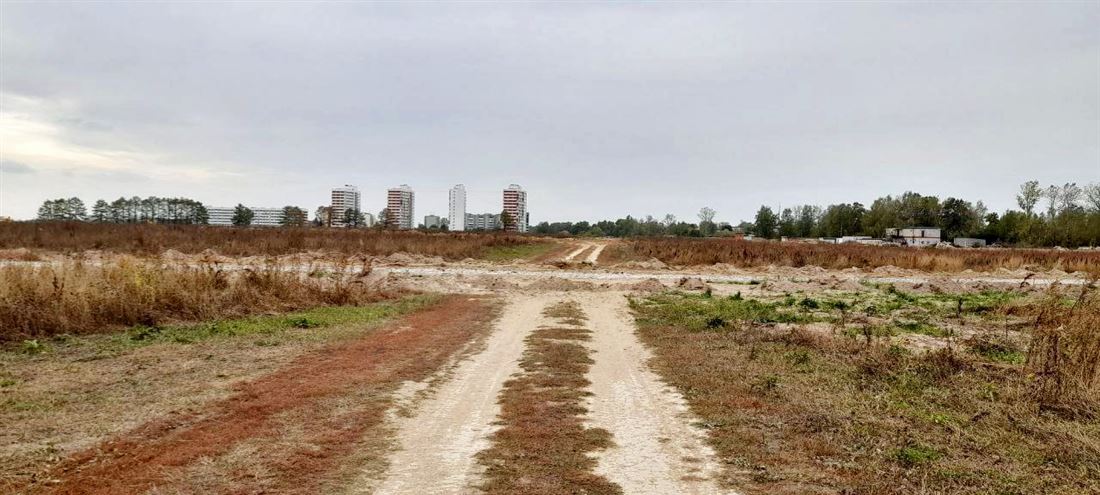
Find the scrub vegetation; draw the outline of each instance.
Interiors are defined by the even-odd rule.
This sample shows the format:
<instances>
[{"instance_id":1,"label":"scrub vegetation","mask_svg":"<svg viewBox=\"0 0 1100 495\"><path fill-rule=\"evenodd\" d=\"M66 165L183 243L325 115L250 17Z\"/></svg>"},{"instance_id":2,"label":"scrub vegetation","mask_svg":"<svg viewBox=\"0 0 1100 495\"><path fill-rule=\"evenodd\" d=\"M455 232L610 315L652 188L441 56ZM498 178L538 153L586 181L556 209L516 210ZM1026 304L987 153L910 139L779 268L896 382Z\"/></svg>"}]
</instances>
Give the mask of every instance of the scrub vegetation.
<instances>
[{"instance_id":1,"label":"scrub vegetation","mask_svg":"<svg viewBox=\"0 0 1100 495\"><path fill-rule=\"evenodd\" d=\"M1100 251L1064 251L1029 249L921 249L904 247L794 243L781 243L730 239L648 238L625 241L620 250L628 249L630 254L616 253L617 259L646 259L655 258L667 264L682 266L724 263L740 267L787 266L797 267L816 266L828 269L893 267L929 271L961 272L965 270L990 271L1002 268L1009 269L1041 270L1058 269L1069 272L1083 272L1100 275Z\"/></svg>"},{"instance_id":2,"label":"scrub vegetation","mask_svg":"<svg viewBox=\"0 0 1100 495\"><path fill-rule=\"evenodd\" d=\"M668 294L633 300L641 338L655 351L654 369L682 392L727 468L724 481L744 493L840 493L863 494L906 493L992 493L1047 494L1096 493L1100 488L1100 379L1100 294L1089 288L1025 298L1011 293L907 294L886 285L868 293L773 297L754 302L738 297ZM924 323L908 324L886 319L876 325L858 321L869 312L877 315L924 314ZM906 346L894 336L914 331L941 344L928 347ZM966 336L932 330L953 319L966 322Z\"/></svg>"},{"instance_id":3,"label":"scrub vegetation","mask_svg":"<svg viewBox=\"0 0 1100 495\"><path fill-rule=\"evenodd\" d=\"M483 257L497 248L541 244L547 241L513 234L495 233L430 233L411 231L317 228L241 228L188 225L128 224L73 222L0 222L0 248L13 250L23 248L42 253L70 253L94 250L139 255L157 255L169 249L189 254L197 254L209 250L225 256L275 256L317 251L342 255L369 255L382 256L402 252L416 255L437 256L451 260Z\"/></svg>"}]
</instances>

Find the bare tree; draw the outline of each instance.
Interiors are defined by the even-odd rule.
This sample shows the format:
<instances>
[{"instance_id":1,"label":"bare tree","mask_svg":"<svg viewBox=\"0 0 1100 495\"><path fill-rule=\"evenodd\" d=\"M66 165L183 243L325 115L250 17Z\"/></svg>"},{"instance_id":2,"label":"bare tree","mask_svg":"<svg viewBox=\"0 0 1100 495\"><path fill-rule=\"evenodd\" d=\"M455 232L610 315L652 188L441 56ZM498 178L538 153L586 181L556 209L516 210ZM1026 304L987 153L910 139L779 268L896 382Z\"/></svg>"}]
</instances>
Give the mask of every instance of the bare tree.
<instances>
[{"instance_id":1,"label":"bare tree","mask_svg":"<svg viewBox=\"0 0 1100 495\"><path fill-rule=\"evenodd\" d=\"M708 223L713 223L714 218L716 214L716 211L709 207L702 207L698 214L698 217L701 223L707 222Z\"/></svg>"},{"instance_id":2,"label":"bare tree","mask_svg":"<svg viewBox=\"0 0 1100 495\"><path fill-rule=\"evenodd\" d=\"M1084 189L1084 193L1087 202L1093 210L1100 212L1100 183L1093 183L1088 185Z\"/></svg>"},{"instance_id":3,"label":"bare tree","mask_svg":"<svg viewBox=\"0 0 1100 495\"><path fill-rule=\"evenodd\" d=\"M664 218L662 222L666 227L670 226L676 223L677 220L675 215L669 213L664 216Z\"/></svg>"},{"instance_id":4,"label":"bare tree","mask_svg":"<svg viewBox=\"0 0 1100 495\"><path fill-rule=\"evenodd\" d=\"M1082 195L1082 189L1075 183L1066 183L1062 188L1059 199L1060 199L1060 212L1068 211L1077 207Z\"/></svg>"},{"instance_id":5,"label":"bare tree","mask_svg":"<svg viewBox=\"0 0 1100 495\"><path fill-rule=\"evenodd\" d=\"M1057 214L1059 206L1061 205L1061 196L1062 188L1055 185L1051 185L1046 189L1045 196L1047 199L1048 204L1047 213L1049 217L1053 218Z\"/></svg>"},{"instance_id":6,"label":"bare tree","mask_svg":"<svg viewBox=\"0 0 1100 495\"><path fill-rule=\"evenodd\" d=\"M1020 188L1020 193L1016 197L1019 207L1029 216L1033 215L1035 206L1043 195L1043 192L1038 181L1026 181Z\"/></svg>"}]
</instances>

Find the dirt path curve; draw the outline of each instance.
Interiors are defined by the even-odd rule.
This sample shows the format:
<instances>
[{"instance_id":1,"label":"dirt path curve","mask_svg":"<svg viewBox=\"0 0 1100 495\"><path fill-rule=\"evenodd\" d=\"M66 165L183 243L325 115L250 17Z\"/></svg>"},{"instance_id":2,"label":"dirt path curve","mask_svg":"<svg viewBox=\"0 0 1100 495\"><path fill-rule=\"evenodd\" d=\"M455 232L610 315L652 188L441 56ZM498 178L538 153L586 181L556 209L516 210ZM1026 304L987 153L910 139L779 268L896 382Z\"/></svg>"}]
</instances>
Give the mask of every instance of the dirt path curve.
<instances>
[{"instance_id":1,"label":"dirt path curve","mask_svg":"<svg viewBox=\"0 0 1100 495\"><path fill-rule=\"evenodd\" d=\"M572 261L576 258L583 252L591 247L591 244L587 243L579 243L575 249L567 254L563 259L563 261Z\"/></svg>"},{"instance_id":2,"label":"dirt path curve","mask_svg":"<svg viewBox=\"0 0 1100 495\"><path fill-rule=\"evenodd\" d=\"M608 244L605 242L595 244L596 247L589 253L585 261L593 265L596 265L599 257L602 252L607 245Z\"/></svg>"},{"instance_id":3,"label":"dirt path curve","mask_svg":"<svg viewBox=\"0 0 1100 495\"><path fill-rule=\"evenodd\" d=\"M715 453L706 445L703 431L690 425L693 420L681 395L659 379L646 365L651 355L634 334L634 325L623 292L594 292L581 298L582 307L589 318L589 327L593 333L594 364L589 373L592 396L589 407L591 426L604 428L612 433L615 446L598 454L599 463L595 471L621 486L626 494L722 494L735 492L719 488L716 479L721 467L714 461Z\"/></svg>"},{"instance_id":4,"label":"dirt path curve","mask_svg":"<svg viewBox=\"0 0 1100 495\"><path fill-rule=\"evenodd\" d=\"M382 494L447 494L478 493L474 486L480 479L480 469L474 455L489 446L489 436L498 428L493 425L499 412L498 397L505 381L518 370L518 362L524 350L524 338L543 322L542 309L554 298L547 295L517 295L509 298L483 351L458 365L451 373L452 377L420 405L412 417L398 421L397 449L388 459L390 468L382 481L362 483L356 492Z\"/></svg>"}]
</instances>

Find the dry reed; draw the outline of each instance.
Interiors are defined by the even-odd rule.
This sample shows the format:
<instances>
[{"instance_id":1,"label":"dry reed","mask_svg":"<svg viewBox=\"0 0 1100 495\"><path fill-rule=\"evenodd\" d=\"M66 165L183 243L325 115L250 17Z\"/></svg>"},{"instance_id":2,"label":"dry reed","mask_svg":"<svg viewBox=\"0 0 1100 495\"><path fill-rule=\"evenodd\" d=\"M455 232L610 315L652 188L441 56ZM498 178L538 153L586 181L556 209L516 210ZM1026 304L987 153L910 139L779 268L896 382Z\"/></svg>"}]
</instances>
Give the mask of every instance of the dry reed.
<instances>
[{"instance_id":1,"label":"dry reed","mask_svg":"<svg viewBox=\"0 0 1100 495\"><path fill-rule=\"evenodd\" d=\"M386 231L316 228L242 228L176 225L134 224L101 224L78 222L0 222L0 250L24 248L64 253L97 250L131 254L158 254L170 248L185 253L199 253L209 249L228 256L282 255L310 251L322 251L350 254L386 255L401 252L454 259L482 257L493 248L523 245L543 241L519 235L496 233L428 233L413 231Z\"/></svg>"},{"instance_id":2,"label":"dry reed","mask_svg":"<svg viewBox=\"0 0 1100 495\"><path fill-rule=\"evenodd\" d=\"M918 270L955 272L967 270L984 271L999 269L1059 269L1069 272L1081 271L1100 275L1100 251L1065 251L1022 249L925 249L885 246L784 243L730 239L691 239L653 238L630 241L634 257L642 259L654 258L671 265L705 265L724 263L744 267L775 265L782 266L819 266L824 268L841 269L852 267L871 268L887 266Z\"/></svg>"},{"instance_id":3,"label":"dry reed","mask_svg":"<svg viewBox=\"0 0 1100 495\"><path fill-rule=\"evenodd\" d=\"M116 264L98 265L75 261L43 266L13 265L0 267L0 341L42 337L65 333L72 334L99 332L116 327L140 324L153 325L166 321L194 321L300 309L313 306L358 304L382 299L383 295L345 277L309 277L274 264L229 273L212 264L199 266L163 266L126 257Z\"/></svg>"}]
</instances>

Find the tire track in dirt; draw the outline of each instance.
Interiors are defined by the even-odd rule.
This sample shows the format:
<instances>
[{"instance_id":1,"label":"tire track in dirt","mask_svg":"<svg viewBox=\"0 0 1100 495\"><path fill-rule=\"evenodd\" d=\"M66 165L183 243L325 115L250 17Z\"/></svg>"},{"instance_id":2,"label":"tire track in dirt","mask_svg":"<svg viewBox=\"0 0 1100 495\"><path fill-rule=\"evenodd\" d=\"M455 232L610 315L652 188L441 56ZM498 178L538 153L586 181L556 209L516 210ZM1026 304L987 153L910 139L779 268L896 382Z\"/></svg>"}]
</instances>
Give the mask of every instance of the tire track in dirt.
<instances>
[{"instance_id":1,"label":"tire track in dirt","mask_svg":"<svg viewBox=\"0 0 1100 495\"><path fill-rule=\"evenodd\" d=\"M490 445L489 436L499 428L494 424L500 410L498 397L506 380L519 370L519 361L524 351L524 338L545 321L541 310L555 298L548 295L510 297L482 352L459 364L454 370L450 380L440 385L433 395L423 401L411 417L398 423L398 449L389 456L389 469L382 480L363 480L353 492L384 494L441 494L479 493L476 486L482 472L475 455Z\"/></svg>"},{"instance_id":2,"label":"tire track in dirt","mask_svg":"<svg viewBox=\"0 0 1100 495\"><path fill-rule=\"evenodd\" d=\"M646 366L651 355L634 333L634 325L623 292L594 292L581 299L583 309L589 317L589 327L593 332L592 346L595 360L588 377L591 381L590 425L611 431L615 446L596 455L600 461L595 471L621 486L626 494L732 494L736 492L721 489L716 481L720 470L713 451L705 442L705 434L691 425L693 419L682 396L663 382Z\"/></svg>"},{"instance_id":3,"label":"tire track in dirt","mask_svg":"<svg viewBox=\"0 0 1100 495\"><path fill-rule=\"evenodd\" d=\"M607 245L607 243L600 243L595 245L595 247L588 255L585 261L593 265L597 264L599 256Z\"/></svg>"},{"instance_id":4,"label":"tire track in dirt","mask_svg":"<svg viewBox=\"0 0 1100 495\"><path fill-rule=\"evenodd\" d=\"M101 494L144 493L155 488L163 493L201 493L209 491L190 483L209 484L211 479L189 479L185 473L228 454L241 445L253 446L247 465L266 475L253 477L249 472L231 472L225 483L238 493L320 493L342 461L366 444L385 443L378 436L390 395L403 380L424 380L474 338L487 334L493 309L489 303L454 295L431 307L398 320L356 338L303 355L288 366L256 380L239 385L235 396L211 404L203 413L174 415L157 419L102 444L74 455L56 467L50 477L61 482L27 487L30 493ZM341 397L361 395L349 408L333 407ZM301 440L286 444L289 431L301 431ZM380 462L379 455L369 452L363 462Z\"/></svg>"},{"instance_id":5,"label":"tire track in dirt","mask_svg":"<svg viewBox=\"0 0 1100 495\"><path fill-rule=\"evenodd\" d=\"M587 243L580 243L579 247L568 253L562 260L565 261L572 261L576 258L583 252L590 248L591 245Z\"/></svg>"}]
</instances>

